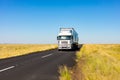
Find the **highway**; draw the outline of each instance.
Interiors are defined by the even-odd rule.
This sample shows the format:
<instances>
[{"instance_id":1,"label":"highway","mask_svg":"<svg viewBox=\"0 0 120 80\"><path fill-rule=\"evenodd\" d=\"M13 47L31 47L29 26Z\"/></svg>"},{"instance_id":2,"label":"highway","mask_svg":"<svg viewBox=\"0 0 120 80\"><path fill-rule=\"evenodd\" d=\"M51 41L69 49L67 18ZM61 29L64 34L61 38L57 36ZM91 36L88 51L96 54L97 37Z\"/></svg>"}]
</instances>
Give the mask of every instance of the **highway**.
<instances>
[{"instance_id":1,"label":"highway","mask_svg":"<svg viewBox=\"0 0 120 80\"><path fill-rule=\"evenodd\" d=\"M1 59L0 62L0 80L59 80L59 67L62 65L68 65L66 66L71 67L75 65L75 57L76 57L75 55L76 51L59 51L56 49L47 51L40 52L36 52L32 54L16 57L11 58L7 59Z\"/></svg>"}]
</instances>

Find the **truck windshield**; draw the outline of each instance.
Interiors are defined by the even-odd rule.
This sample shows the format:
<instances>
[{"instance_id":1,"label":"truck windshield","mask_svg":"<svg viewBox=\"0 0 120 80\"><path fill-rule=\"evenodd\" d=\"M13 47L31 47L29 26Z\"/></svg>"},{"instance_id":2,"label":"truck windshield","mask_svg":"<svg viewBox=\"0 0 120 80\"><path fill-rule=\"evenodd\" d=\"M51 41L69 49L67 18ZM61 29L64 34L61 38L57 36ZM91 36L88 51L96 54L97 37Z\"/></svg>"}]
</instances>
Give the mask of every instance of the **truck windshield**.
<instances>
[{"instance_id":1,"label":"truck windshield","mask_svg":"<svg viewBox=\"0 0 120 80\"><path fill-rule=\"evenodd\" d=\"M73 37L70 36L58 36L58 40L69 40Z\"/></svg>"}]
</instances>

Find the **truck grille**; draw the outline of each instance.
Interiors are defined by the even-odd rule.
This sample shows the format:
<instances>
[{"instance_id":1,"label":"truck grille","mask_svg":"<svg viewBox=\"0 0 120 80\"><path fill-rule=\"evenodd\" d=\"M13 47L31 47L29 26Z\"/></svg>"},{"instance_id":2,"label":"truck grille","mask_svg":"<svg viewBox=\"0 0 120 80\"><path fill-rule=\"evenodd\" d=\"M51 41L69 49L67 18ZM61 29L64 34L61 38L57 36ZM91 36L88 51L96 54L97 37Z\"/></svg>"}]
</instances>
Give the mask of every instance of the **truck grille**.
<instances>
[{"instance_id":1,"label":"truck grille","mask_svg":"<svg viewBox=\"0 0 120 80\"><path fill-rule=\"evenodd\" d=\"M62 46L63 47L67 47L68 46L68 42L67 41L63 41L61 42Z\"/></svg>"},{"instance_id":2,"label":"truck grille","mask_svg":"<svg viewBox=\"0 0 120 80\"><path fill-rule=\"evenodd\" d=\"M63 44L67 44L69 42L65 41L60 42Z\"/></svg>"}]
</instances>

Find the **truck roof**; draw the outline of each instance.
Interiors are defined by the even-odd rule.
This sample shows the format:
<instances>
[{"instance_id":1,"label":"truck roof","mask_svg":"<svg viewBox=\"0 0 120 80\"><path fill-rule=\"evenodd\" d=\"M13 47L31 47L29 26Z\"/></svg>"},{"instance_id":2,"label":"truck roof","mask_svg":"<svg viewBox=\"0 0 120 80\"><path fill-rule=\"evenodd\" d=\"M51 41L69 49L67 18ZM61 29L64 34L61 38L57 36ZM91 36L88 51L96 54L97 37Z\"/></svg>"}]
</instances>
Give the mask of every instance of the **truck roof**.
<instances>
[{"instance_id":1,"label":"truck roof","mask_svg":"<svg viewBox=\"0 0 120 80\"><path fill-rule=\"evenodd\" d=\"M73 29L75 28L60 28L60 31L59 36L62 35L73 35L73 31L76 35L78 33Z\"/></svg>"},{"instance_id":2,"label":"truck roof","mask_svg":"<svg viewBox=\"0 0 120 80\"><path fill-rule=\"evenodd\" d=\"M74 30L74 28L60 28L60 32L62 30Z\"/></svg>"}]
</instances>

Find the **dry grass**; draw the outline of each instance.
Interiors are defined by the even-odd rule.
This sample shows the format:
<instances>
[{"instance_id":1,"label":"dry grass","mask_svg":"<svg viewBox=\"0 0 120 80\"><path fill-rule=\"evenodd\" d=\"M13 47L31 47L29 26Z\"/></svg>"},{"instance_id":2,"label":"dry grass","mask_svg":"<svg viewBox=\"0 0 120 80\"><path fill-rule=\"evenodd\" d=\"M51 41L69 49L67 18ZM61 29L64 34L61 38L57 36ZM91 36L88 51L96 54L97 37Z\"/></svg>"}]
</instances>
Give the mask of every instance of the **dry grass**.
<instances>
[{"instance_id":1,"label":"dry grass","mask_svg":"<svg viewBox=\"0 0 120 80\"><path fill-rule=\"evenodd\" d=\"M80 66L81 65L80 62L81 64L80 59L81 61L82 57L85 62L81 69L83 74L84 74L84 80L120 80L120 45L112 45L114 44L109 45L105 44L107 45L99 45L95 44L97 45L87 44L89 45L83 45L83 46L80 52L77 53L77 58L78 56L77 62L78 60L78 66ZM78 68L80 67L76 67ZM78 75L77 73L76 75Z\"/></svg>"},{"instance_id":2,"label":"dry grass","mask_svg":"<svg viewBox=\"0 0 120 80\"><path fill-rule=\"evenodd\" d=\"M83 45L83 46L79 52L77 52L77 57L76 62L77 62L76 66L72 69L72 74L69 74L72 76L72 80L120 80L120 45L118 44L87 44ZM68 71L69 73L69 70Z\"/></svg>"},{"instance_id":3,"label":"dry grass","mask_svg":"<svg viewBox=\"0 0 120 80\"><path fill-rule=\"evenodd\" d=\"M32 52L42 51L56 48L58 46L55 44L0 44L0 59L11 57L16 56L27 54L31 53Z\"/></svg>"},{"instance_id":4,"label":"dry grass","mask_svg":"<svg viewBox=\"0 0 120 80\"><path fill-rule=\"evenodd\" d=\"M62 75L58 78L61 80L72 80L71 71L64 65L65 66L61 66L59 69L59 73Z\"/></svg>"}]
</instances>

